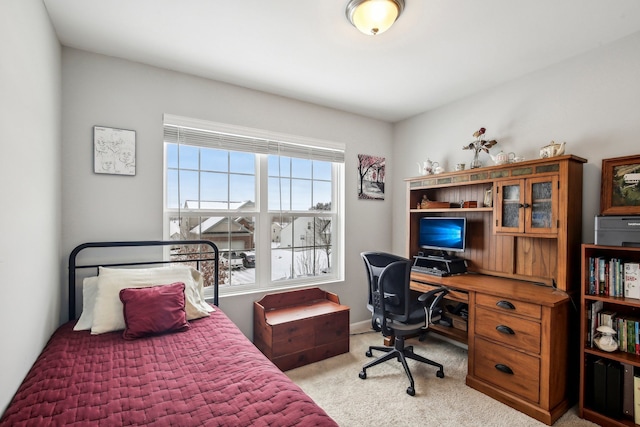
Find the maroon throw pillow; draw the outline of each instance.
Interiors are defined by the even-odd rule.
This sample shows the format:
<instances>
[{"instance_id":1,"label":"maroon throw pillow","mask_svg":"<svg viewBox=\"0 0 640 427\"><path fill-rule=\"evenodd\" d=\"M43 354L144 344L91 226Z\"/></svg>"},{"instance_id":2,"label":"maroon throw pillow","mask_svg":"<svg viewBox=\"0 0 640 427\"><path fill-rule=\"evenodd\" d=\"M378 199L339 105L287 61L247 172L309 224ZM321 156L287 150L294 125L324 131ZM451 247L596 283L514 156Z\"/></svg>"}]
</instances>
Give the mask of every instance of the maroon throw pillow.
<instances>
[{"instance_id":1,"label":"maroon throw pillow","mask_svg":"<svg viewBox=\"0 0 640 427\"><path fill-rule=\"evenodd\" d=\"M123 305L123 311L125 323L123 338L132 339L174 331L184 331L190 328L186 318L185 303L185 283L177 282L172 284L140 288L127 288L120 291L119 295Z\"/></svg>"}]
</instances>

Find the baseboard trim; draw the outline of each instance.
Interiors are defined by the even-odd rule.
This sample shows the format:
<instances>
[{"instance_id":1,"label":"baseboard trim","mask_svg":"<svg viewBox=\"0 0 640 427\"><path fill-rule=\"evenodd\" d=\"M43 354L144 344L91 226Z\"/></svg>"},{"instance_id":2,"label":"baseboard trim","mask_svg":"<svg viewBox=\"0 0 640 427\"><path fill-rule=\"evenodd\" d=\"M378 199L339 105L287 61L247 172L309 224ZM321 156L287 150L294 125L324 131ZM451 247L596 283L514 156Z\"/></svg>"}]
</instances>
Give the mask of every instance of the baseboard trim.
<instances>
[{"instance_id":1,"label":"baseboard trim","mask_svg":"<svg viewBox=\"0 0 640 427\"><path fill-rule=\"evenodd\" d=\"M369 320L353 323L350 324L350 334L360 333L374 330L371 327L371 321Z\"/></svg>"}]
</instances>

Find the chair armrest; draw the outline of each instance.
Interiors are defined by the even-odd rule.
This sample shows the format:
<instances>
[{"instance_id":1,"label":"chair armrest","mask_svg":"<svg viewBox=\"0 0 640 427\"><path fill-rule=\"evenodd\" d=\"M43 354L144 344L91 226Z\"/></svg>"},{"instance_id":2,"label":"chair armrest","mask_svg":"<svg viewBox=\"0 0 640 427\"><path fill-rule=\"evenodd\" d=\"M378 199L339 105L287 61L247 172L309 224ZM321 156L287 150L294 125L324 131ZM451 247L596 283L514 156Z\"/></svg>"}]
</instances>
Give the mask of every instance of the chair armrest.
<instances>
[{"instance_id":1,"label":"chair armrest","mask_svg":"<svg viewBox=\"0 0 640 427\"><path fill-rule=\"evenodd\" d=\"M418 301L423 304L426 315L427 325L432 324L440 318L440 314L442 310L439 307L440 302L443 298L449 291L446 287L440 287L422 294L418 297Z\"/></svg>"},{"instance_id":2,"label":"chair armrest","mask_svg":"<svg viewBox=\"0 0 640 427\"><path fill-rule=\"evenodd\" d=\"M450 291L445 287L438 287L440 288L433 289L427 292L422 294L418 297L418 301L425 305L432 299L436 299L441 300L443 296L447 294ZM437 296L437 294L441 294Z\"/></svg>"}]
</instances>

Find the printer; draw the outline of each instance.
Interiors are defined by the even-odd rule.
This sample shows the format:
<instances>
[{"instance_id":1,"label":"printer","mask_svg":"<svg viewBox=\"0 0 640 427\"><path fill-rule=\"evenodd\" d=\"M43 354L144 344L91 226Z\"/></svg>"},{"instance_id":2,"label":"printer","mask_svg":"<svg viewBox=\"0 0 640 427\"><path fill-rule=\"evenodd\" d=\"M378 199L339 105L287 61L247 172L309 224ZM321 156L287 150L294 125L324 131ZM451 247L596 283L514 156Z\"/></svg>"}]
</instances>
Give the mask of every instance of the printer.
<instances>
[{"instance_id":1,"label":"printer","mask_svg":"<svg viewBox=\"0 0 640 427\"><path fill-rule=\"evenodd\" d=\"M625 216L605 216L599 215L595 217L595 244L599 245L640 247L640 216L635 216L631 215Z\"/></svg>"}]
</instances>

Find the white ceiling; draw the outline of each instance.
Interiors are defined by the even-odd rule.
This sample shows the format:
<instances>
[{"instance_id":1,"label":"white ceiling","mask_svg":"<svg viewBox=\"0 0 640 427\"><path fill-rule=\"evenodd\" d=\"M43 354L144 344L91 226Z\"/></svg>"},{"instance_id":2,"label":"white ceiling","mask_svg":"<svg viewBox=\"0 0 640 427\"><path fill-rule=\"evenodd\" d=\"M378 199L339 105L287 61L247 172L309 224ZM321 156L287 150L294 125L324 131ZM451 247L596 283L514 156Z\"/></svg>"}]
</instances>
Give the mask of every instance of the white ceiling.
<instances>
[{"instance_id":1,"label":"white ceiling","mask_svg":"<svg viewBox=\"0 0 640 427\"><path fill-rule=\"evenodd\" d=\"M406 0L406 10L390 30L378 36L365 36L350 25L345 15L346 0L43 0L62 45L183 72L393 122L415 115L550 65L640 31L640 0Z\"/></svg>"}]
</instances>

